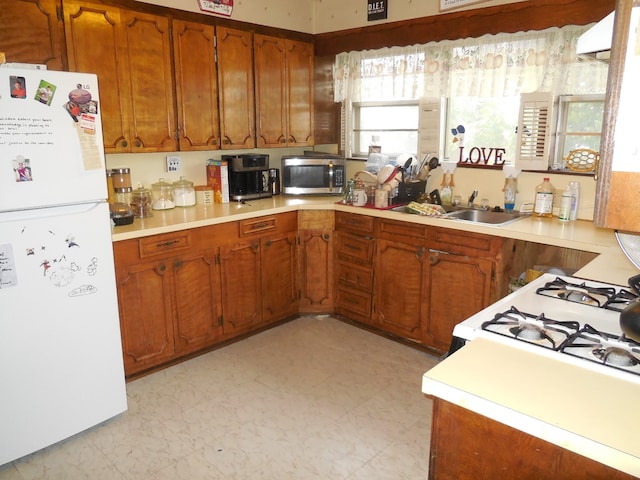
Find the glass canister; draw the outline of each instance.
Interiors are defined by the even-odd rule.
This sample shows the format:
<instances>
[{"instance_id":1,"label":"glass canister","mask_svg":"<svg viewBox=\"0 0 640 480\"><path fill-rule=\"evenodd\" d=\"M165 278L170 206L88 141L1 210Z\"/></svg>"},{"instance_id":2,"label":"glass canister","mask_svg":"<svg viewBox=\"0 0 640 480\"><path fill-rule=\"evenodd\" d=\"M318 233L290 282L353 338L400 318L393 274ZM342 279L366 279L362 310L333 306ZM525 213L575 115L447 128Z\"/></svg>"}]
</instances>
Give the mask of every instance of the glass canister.
<instances>
[{"instance_id":1,"label":"glass canister","mask_svg":"<svg viewBox=\"0 0 640 480\"><path fill-rule=\"evenodd\" d=\"M130 205L135 217L139 218L143 218L152 216L152 198L151 191L140 185L131 193L131 201Z\"/></svg>"},{"instance_id":2,"label":"glass canister","mask_svg":"<svg viewBox=\"0 0 640 480\"><path fill-rule=\"evenodd\" d=\"M163 210L175 208L174 192L173 185L165 181L164 178L160 178L158 182L152 184L152 208L155 210Z\"/></svg>"},{"instance_id":3,"label":"glass canister","mask_svg":"<svg viewBox=\"0 0 640 480\"><path fill-rule=\"evenodd\" d=\"M129 168L116 168L111 170L113 185L114 189L126 189L128 188L130 192L132 188Z\"/></svg>"},{"instance_id":4,"label":"glass canister","mask_svg":"<svg viewBox=\"0 0 640 480\"><path fill-rule=\"evenodd\" d=\"M194 185L194 183L185 179L182 175L179 180L173 183L173 193L174 197L175 205L179 207L187 207L192 206L196 204L196 195Z\"/></svg>"}]
</instances>

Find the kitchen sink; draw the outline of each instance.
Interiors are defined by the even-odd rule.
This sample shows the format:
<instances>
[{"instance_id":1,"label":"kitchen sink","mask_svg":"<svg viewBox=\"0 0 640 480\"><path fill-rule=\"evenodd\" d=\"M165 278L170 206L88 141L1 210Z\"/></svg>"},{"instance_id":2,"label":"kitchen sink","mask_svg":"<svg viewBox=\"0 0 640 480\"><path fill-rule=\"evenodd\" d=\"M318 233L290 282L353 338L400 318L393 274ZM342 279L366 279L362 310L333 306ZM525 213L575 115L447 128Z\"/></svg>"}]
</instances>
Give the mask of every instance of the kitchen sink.
<instances>
[{"instance_id":1,"label":"kitchen sink","mask_svg":"<svg viewBox=\"0 0 640 480\"><path fill-rule=\"evenodd\" d=\"M522 214L516 213L510 213L487 210L468 208L463 209L447 213L444 217L449 219L453 219L485 224L496 225L504 225L524 217Z\"/></svg>"},{"instance_id":2,"label":"kitchen sink","mask_svg":"<svg viewBox=\"0 0 640 480\"><path fill-rule=\"evenodd\" d=\"M500 212L463 206L442 205L446 213L439 218L465 221L480 224L484 224L500 226L505 225L527 216L519 213L514 213ZM389 209L392 211L411 214L413 212L403 205Z\"/></svg>"}]
</instances>

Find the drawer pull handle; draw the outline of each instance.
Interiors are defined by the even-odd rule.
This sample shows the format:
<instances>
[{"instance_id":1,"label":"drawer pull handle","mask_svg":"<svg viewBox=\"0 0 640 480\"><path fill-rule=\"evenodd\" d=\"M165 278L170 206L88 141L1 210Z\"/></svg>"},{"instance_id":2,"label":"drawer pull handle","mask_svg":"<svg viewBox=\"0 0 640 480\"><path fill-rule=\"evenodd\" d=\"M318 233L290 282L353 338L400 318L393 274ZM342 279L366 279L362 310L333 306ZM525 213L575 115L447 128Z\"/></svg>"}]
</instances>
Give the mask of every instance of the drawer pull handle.
<instances>
[{"instance_id":1,"label":"drawer pull handle","mask_svg":"<svg viewBox=\"0 0 640 480\"><path fill-rule=\"evenodd\" d=\"M160 248L164 247L168 247L178 243L181 241L177 240L171 240L164 242L156 244L156 246Z\"/></svg>"}]
</instances>

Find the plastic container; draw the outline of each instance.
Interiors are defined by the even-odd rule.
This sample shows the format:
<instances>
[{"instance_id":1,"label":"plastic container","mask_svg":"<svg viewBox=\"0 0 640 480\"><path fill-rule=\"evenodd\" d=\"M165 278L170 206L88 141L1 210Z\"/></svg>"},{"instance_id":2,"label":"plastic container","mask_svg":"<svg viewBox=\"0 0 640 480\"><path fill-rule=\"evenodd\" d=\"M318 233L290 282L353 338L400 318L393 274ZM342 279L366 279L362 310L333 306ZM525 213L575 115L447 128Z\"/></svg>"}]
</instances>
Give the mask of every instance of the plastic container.
<instances>
[{"instance_id":1,"label":"plastic container","mask_svg":"<svg viewBox=\"0 0 640 480\"><path fill-rule=\"evenodd\" d=\"M577 181L572 181L568 183L572 193L572 203L571 207L570 220L576 220L577 218L579 204L580 190L580 183Z\"/></svg>"},{"instance_id":2,"label":"plastic container","mask_svg":"<svg viewBox=\"0 0 640 480\"><path fill-rule=\"evenodd\" d=\"M570 221L573 198L571 187L567 186L563 192L561 197L559 213L559 221Z\"/></svg>"},{"instance_id":3,"label":"plastic container","mask_svg":"<svg viewBox=\"0 0 640 480\"><path fill-rule=\"evenodd\" d=\"M188 207L196 205L196 195L194 185L194 183L185 179L186 178L181 176L179 180L173 183L173 193L174 197L175 205L179 207Z\"/></svg>"},{"instance_id":4,"label":"plastic container","mask_svg":"<svg viewBox=\"0 0 640 480\"><path fill-rule=\"evenodd\" d=\"M549 178L545 177L542 183L536 186L535 195L535 199L533 215L539 217L553 217L553 204L555 189L551 183Z\"/></svg>"},{"instance_id":5,"label":"plastic container","mask_svg":"<svg viewBox=\"0 0 640 480\"><path fill-rule=\"evenodd\" d=\"M196 199L196 203L200 205L212 205L214 202L214 196L213 187L206 185L200 185L195 187Z\"/></svg>"},{"instance_id":6,"label":"plastic container","mask_svg":"<svg viewBox=\"0 0 640 480\"><path fill-rule=\"evenodd\" d=\"M160 178L158 182L152 184L152 206L153 210L165 210L175 208L174 191L173 186L162 178Z\"/></svg>"},{"instance_id":7,"label":"plastic container","mask_svg":"<svg viewBox=\"0 0 640 480\"><path fill-rule=\"evenodd\" d=\"M505 179L504 194L504 203L505 211L510 213L514 211L515 205L517 189L516 184L516 179L510 177Z\"/></svg>"}]
</instances>

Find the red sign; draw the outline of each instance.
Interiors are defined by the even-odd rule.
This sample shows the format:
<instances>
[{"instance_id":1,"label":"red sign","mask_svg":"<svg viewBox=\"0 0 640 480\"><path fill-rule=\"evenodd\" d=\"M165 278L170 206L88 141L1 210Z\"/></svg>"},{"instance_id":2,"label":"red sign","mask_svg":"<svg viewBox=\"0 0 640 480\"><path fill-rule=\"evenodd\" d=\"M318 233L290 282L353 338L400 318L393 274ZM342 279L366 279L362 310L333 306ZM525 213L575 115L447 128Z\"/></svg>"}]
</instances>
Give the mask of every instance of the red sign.
<instances>
[{"instance_id":1,"label":"red sign","mask_svg":"<svg viewBox=\"0 0 640 480\"><path fill-rule=\"evenodd\" d=\"M198 0L200 8L203 11L226 16L231 16L233 8L233 0Z\"/></svg>"}]
</instances>

